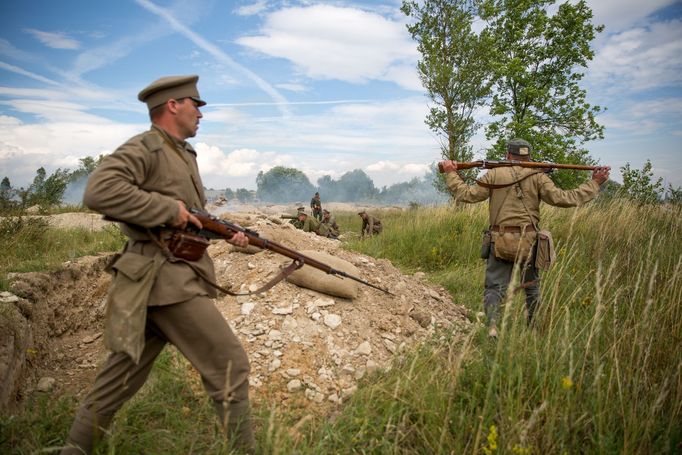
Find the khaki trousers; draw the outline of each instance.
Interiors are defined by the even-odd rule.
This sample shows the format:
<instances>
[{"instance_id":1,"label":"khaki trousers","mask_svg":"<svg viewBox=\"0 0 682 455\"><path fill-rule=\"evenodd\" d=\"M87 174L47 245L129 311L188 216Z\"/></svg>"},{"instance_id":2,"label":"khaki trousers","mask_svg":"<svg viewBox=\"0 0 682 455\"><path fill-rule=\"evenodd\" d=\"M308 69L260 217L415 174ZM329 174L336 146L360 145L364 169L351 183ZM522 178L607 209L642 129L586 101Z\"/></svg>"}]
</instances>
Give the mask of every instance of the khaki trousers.
<instances>
[{"instance_id":1,"label":"khaki trousers","mask_svg":"<svg viewBox=\"0 0 682 455\"><path fill-rule=\"evenodd\" d=\"M244 448L254 445L251 430L248 385L249 364L246 352L211 299L200 295L187 301L170 305L148 307L145 345L139 364L134 364L128 355L121 353L111 353L97 377L94 386L79 409L70 431L67 443L78 448L65 449L62 453L91 453L95 443L104 429L108 427L116 411L143 386L156 358L167 343L173 344L200 373L204 388L213 400L221 421L228 415L227 427L238 430L237 443Z\"/></svg>"}]
</instances>

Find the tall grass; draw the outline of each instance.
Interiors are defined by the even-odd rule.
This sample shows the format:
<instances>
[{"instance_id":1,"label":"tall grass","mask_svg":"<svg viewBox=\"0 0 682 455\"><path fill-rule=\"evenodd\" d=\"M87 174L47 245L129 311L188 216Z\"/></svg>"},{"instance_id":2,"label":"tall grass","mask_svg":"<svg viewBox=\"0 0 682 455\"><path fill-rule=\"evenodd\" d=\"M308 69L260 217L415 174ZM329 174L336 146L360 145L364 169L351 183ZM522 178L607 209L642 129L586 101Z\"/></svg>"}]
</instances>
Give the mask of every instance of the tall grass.
<instances>
[{"instance_id":1,"label":"tall grass","mask_svg":"<svg viewBox=\"0 0 682 455\"><path fill-rule=\"evenodd\" d=\"M660 206L641 206L619 201L573 209L542 208L542 225L553 232L559 257L554 268L542 276L542 301L535 328L527 329L523 312L523 293L509 294L504 306L498 341L489 340L481 323L463 337L444 332L395 361L391 369L364 378L354 397L332 416L307 416L304 408L287 411L270 402L256 409L257 437L261 453L335 454L340 453L408 454L680 453L682 449L682 300L682 213ZM348 247L366 254L389 259L407 273L424 271L429 279L448 288L457 303L466 305L474 315L482 309L483 260L478 259L481 232L488 222L485 204L379 213L385 232L367 240L352 237L361 228L358 214L336 214L338 223L347 231ZM118 414L114 429L101 452L188 453L227 453L225 441L211 429L211 411L196 378L180 355L168 354L155 369L144 391ZM53 428L26 446L36 450L54 443L61 434ZM39 412L48 417L61 410L49 412L32 409L22 418L35 423Z\"/></svg>"},{"instance_id":2,"label":"tall grass","mask_svg":"<svg viewBox=\"0 0 682 455\"><path fill-rule=\"evenodd\" d=\"M622 201L593 205L577 209L543 208L543 226L553 231L559 255L557 265L542 278L543 303L534 329L526 328L522 292L507 296L499 341L493 342L480 327L463 343L451 344L435 340L400 360L388 373L369 379L335 421L310 427L306 441L284 449L312 453L678 453L682 448L682 357L679 353L682 328L682 214L663 206L641 206ZM385 233L367 240L350 242L350 247L368 254L388 258L407 271L424 270L432 280L442 284L474 312L480 311L484 265L477 258L481 230L487 223L486 205L417 210L402 214L381 214Z\"/></svg>"},{"instance_id":3,"label":"tall grass","mask_svg":"<svg viewBox=\"0 0 682 455\"><path fill-rule=\"evenodd\" d=\"M0 218L0 243L4 252L0 257L0 290L6 290L8 286L7 273L12 272L48 271L59 267L63 262L75 259L79 257L105 251L115 251L121 248L125 240L117 226L110 226L105 229L98 231L80 228L68 229L52 229L44 219L17 216Z\"/></svg>"}]
</instances>

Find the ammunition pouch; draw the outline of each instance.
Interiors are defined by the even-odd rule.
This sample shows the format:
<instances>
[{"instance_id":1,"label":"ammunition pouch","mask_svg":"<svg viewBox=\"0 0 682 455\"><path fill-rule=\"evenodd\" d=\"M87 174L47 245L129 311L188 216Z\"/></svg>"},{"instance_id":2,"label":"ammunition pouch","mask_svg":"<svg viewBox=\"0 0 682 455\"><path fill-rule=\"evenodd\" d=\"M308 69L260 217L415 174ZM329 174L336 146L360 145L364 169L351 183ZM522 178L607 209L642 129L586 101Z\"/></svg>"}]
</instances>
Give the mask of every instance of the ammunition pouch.
<instances>
[{"instance_id":1,"label":"ammunition pouch","mask_svg":"<svg viewBox=\"0 0 682 455\"><path fill-rule=\"evenodd\" d=\"M537 240L535 265L538 270L547 270L552 266L556 259L556 254L554 248L553 240L550 231L542 230L537 234Z\"/></svg>"},{"instance_id":2,"label":"ammunition pouch","mask_svg":"<svg viewBox=\"0 0 682 455\"><path fill-rule=\"evenodd\" d=\"M506 231L502 232L496 231L492 232L493 251L496 259L508 262L514 262L518 261L524 264L528 259L537 236L537 232L531 230L523 232L514 232Z\"/></svg>"},{"instance_id":3,"label":"ammunition pouch","mask_svg":"<svg viewBox=\"0 0 682 455\"><path fill-rule=\"evenodd\" d=\"M175 257L194 262L202 258L206 250L210 243L205 237L184 231L174 231L167 245L169 250Z\"/></svg>"},{"instance_id":4,"label":"ammunition pouch","mask_svg":"<svg viewBox=\"0 0 682 455\"><path fill-rule=\"evenodd\" d=\"M487 230L483 232L481 251L480 255L481 259L488 259L490 255L491 250L491 246L492 234L490 230Z\"/></svg>"}]
</instances>

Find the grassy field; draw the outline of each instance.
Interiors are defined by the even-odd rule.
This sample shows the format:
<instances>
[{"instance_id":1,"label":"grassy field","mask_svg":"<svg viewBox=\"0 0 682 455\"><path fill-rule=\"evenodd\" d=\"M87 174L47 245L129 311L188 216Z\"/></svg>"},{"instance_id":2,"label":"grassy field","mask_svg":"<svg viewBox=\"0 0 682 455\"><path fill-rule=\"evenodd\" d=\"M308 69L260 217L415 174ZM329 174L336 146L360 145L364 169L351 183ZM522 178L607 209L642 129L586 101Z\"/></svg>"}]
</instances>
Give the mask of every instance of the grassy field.
<instances>
[{"instance_id":1,"label":"grassy field","mask_svg":"<svg viewBox=\"0 0 682 455\"><path fill-rule=\"evenodd\" d=\"M542 277L542 304L534 330L525 326L522 291L506 300L498 341L489 340L482 324L462 343L450 342L447 335L425 344L396 361L392 369L364 379L352 400L333 416L308 417L304 410L285 412L274 403L255 410L260 453L334 454L339 453L418 454L675 453L682 451L682 357L678 352L682 339L682 212L663 206L640 206L619 200L573 209L542 208L542 226L553 231L558 255L556 266ZM428 208L377 214L385 228L381 236L362 241L354 235L361 228L358 214L336 213L337 221L348 234L347 248L377 257L387 258L407 273L423 271L431 281L447 287L456 302L469 307L472 321L482 309L483 260L478 259L481 233L487 223L486 205ZM215 429L210 406L197 379L181 356L171 349L164 352L141 393L119 412L109 438L99 447L99 453L229 453L229 446ZM31 453L60 443L65 436L75 404L71 397L49 400L32 397L25 413L0 418L0 453Z\"/></svg>"}]
</instances>

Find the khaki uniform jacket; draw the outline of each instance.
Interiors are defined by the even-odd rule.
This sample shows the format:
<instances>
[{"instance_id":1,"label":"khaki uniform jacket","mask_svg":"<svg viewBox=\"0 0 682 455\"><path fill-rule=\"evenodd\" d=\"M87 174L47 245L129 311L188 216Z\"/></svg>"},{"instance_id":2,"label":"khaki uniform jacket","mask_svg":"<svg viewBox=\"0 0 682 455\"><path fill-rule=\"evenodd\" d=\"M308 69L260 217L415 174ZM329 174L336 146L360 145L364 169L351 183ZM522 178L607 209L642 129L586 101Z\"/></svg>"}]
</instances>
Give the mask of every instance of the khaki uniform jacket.
<instances>
[{"instance_id":1,"label":"khaki uniform jacket","mask_svg":"<svg viewBox=\"0 0 682 455\"><path fill-rule=\"evenodd\" d=\"M319 230L321 235L326 236L330 233L334 236L338 236L340 233L340 229L333 216L329 216L331 217L325 221L324 219L320 222L320 226Z\"/></svg>"},{"instance_id":2,"label":"khaki uniform jacket","mask_svg":"<svg viewBox=\"0 0 682 455\"><path fill-rule=\"evenodd\" d=\"M319 233L320 223L317 219L311 216L307 216L305 220L301 229L305 232L313 232L317 234Z\"/></svg>"},{"instance_id":3,"label":"khaki uniform jacket","mask_svg":"<svg viewBox=\"0 0 682 455\"><path fill-rule=\"evenodd\" d=\"M196 153L189 143L174 138L158 127L153 125L151 129L130 139L113 153L105 157L89 178L84 195L84 205L109 217L121 221L122 232L130 238L126 250L153 257L160 248L149 239L146 228L154 228L171 223L178 215L177 200L183 201L188 208L203 209L206 201L196 161ZM200 295L213 298L217 295L215 290L200 278L194 270L184 263L165 262L161 267L149 298L149 306L178 303ZM208 278L215 282L213 262L207 253L202 258L192 264Z\"/></svg>"},{"instance_id":4,"label":"khaki uniform jacket","mask_svg":"<svg viewBox=\"0 0 682 455\"><path fill-rule=\"evenodd\" d=\"M521 226L539 223L540 211L539 206L541 201L557 207L572 207L581 205L595 198L600 190L597 181L590 180L571 190L563 190L557 187L547 174L536 169L513 166L495 168L488 171L480 180L485 183L498 185L503 184L509 184L529 176L519 183L523 197L518 194L517 185L513 185L499 189L490 189L476 184L468 186L456 172L451 172L446 175L446 183L455 196L456 200L467 203L476 203L490 198L490 225L511 226Z\"/></svg>"},{"instance_id":5,"label":"khaki uniform jacket","mask_svg":"<svg viewBox=\"0 0 682 455\"><path fill-rule=\"evenodd\" d=\"M368 215L366 221L364 218L361 230L361 236L368 235L373 235L381 232L382 228L380 220L372 216Z\"/></svg>"}]
</instances>

